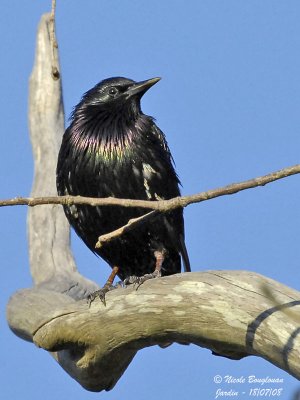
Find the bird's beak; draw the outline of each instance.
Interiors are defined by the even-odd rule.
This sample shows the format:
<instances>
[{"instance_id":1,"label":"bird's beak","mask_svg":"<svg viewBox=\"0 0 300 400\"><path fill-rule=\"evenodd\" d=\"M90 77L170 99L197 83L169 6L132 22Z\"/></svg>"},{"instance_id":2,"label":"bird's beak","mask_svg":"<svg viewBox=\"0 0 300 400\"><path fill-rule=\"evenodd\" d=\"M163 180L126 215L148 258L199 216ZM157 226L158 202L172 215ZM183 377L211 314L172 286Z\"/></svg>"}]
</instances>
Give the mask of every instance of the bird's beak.
<instances>
[{"instance_id":1,"label":"bird's beak","mask_svg":"<svg viewBox=\"0 0 300 400\"><path fill-rule=\"evenodd\" d=\"M162 78L157 77L151 79L139 82L134 83L133 85L129 87L125 93L127 99L131 98L133 96L139 94L141 98L143 94L161 79Z\"/></svg>"}]
</instances>

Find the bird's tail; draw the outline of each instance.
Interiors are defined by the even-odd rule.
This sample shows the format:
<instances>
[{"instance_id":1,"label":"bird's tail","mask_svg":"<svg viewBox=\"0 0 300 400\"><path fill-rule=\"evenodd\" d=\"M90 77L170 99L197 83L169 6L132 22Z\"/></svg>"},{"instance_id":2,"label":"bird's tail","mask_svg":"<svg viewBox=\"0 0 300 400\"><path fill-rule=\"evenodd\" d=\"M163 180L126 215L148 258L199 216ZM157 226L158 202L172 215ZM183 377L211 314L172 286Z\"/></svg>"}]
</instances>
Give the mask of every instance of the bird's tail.
<instances>
[{"instance_id":1,"label":"bird's tail","mask_svg":"<svg viewBox=\"0 0 300 400\"><path fill-rule=\"evenodd\" d=\"M184 266L184 271L187 272L191 272L191 270L189 258L183 235L180 235L180 236L181 254Z\"/></svg>"}]
</instances>

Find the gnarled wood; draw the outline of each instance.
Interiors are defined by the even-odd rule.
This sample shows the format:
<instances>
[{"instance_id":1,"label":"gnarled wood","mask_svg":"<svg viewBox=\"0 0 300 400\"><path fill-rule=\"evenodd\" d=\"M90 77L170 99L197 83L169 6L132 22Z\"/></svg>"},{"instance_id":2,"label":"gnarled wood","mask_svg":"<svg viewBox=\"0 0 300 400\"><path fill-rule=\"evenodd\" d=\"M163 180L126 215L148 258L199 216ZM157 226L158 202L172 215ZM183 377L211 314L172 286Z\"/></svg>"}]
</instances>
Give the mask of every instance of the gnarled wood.
<instances>
[{"instance_id":1,"label":"gnarled wood","mask_svg":"<svg viewBox=\"0 0 300 400\"><path fill-rule=\"evenodd\" d=\"M85 300L75 301L68 296L50 291L38 289L23 290L14 295L8 306L8 320L15 333L45 349L56 353L56 358L66 371L88 390L96 391L112 389L138 350L148 346L172 342L191 343L211 349L214 353L235 359L250 355L260 356L299 378L300 374L299 360L300 352L299 323L295 317L299 313L300 293L272 280L251 272L241 271L209 271L204 272L180 274L146 282L138 290L134 288L118 289L107 294L107 307L95 299L90 308ZM276 306L266 293L267 289L271 290L280 304Z\"/></svg>"},{"instance_id":2,"label":"gnarled wood","mask_svg":"<svg viewBox=\"0 0 300 400\"><path fill-rule=\"evenodd\" d=\"M251 355L262 357L300 379L299 354L299 324L297 314L300 301L300 293L263 276L246 271L211 271L176 275L146 282L136 291L134 287L112 291L107 294L107 306L96 300L88 307L86 300L76 301L97 288L96 284L86 279L78 273L69 246L69 228L61 207L57 205L48 205L44 207L29 209L28 225L31 271L36 287L22 290L12 296L7 307L7 318L10 327L16 335L49 351L63 368L86 389L94 391L109 390L115 385L139 349L148 346L173 342L192 343L209 348L216 354L236 359ZM35 177L32 195L52 196L56 194L55 183L55 169L58 150L64 128L60 80L53 80L51 73L51 51L49 37L49 15L44 15L38 30L36 60L30 83L30 129L35 161Z\"/></svg>"},{"instance_id":3,"label":"gnarled wood","mask_svg":"<svg viewBox=\"0 0 300 400\"><path fill-rule=\"evenodd\" d=\"M61 79L53 79L52 72L52 53L56 54L56 60L58 60L57 48L51 49L50 36L50 14L46 14L42 18L38 29L37 44L34 67L30 79L29 104L29 126L34 158L35 172L31 196L42 195L49 196L57 194L55 181L57 157L64 129L64 113L62 100ZM28 210L28 233L31 273L35 284L63 292L68 291L73 298L81 298L89 292L96 290L97 286L92 282L82 277L78 272L69 246L69 233L70 229L61 206L57 205L48 205L43 207Z\"/></svg>"}]
</instances>

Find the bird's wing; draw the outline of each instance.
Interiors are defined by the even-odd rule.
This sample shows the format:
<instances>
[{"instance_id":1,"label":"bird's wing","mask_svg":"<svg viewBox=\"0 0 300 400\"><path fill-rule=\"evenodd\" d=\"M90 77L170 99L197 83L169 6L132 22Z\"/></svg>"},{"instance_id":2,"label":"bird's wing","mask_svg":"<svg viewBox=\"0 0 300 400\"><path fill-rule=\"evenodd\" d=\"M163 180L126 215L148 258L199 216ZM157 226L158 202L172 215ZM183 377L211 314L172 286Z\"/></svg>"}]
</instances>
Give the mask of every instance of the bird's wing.
<instances>
[{"instance_id":1,"label":"bird's wing","mask_svg":"<svg viewBox=\"0 0 300 400\"><path fill-rule=\"evenodd\" d=\"M163 172L160 170L158 174L151 175L151 180L149 185L152 189L155 188L155 200L164 199L168 199L179 196L181 195L179 187L180 181L174 169L174 161L164 135L162 131L154 124L153 125L152 132L160 144L163 155ZM190 272L191 270L189 258L184 237L184 228L183 209L177 209L172 213L173 215L168 218L174 229L174 239L178 244L178 249L182 258L185 272ZM160 174L165 174L162 178ZM161 182L165 184L161 186ZM162 192L160 194L160 187Z\"/></svg>"}]
</instances>

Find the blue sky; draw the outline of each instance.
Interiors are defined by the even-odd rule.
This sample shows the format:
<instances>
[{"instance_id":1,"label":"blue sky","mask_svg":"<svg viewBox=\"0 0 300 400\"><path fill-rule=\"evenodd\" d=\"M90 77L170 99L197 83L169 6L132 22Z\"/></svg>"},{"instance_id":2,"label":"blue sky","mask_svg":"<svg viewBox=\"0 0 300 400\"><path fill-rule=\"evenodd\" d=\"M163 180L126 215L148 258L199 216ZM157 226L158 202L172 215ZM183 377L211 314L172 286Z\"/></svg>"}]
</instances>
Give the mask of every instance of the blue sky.
<instances>
[{"instance_id":1,"label":"blue sky","mask_svg":"<svg viewBox=\"0 0 300 400\"><path fill-rule=\"evenodd\" d=\"M300 130L300 1L248 0L241 1L201 0L180 1L176 0L134 0L72 1L58 1L57 29L62 70L65 110L68 115L83 93L103 78L114 76L125 76L139 81L159 75L163 78L143 99L142 108L145 113L154 116L167 137L183 187L183 194L190 194L258 176L299 162ZM213 380L215 375L271 377L283 379L283 394L278 398L288 400L300 385L294 378L261 359L250 357L240 361L232 361L212 356L210 351L193 346L174 345L164 350L154 347L140 351L113 391L99 394L86 392L61 369L45 351L19 339L11 333L5 321L5 307L10 295L18 289L31 286L26 239L26 207L0 209L2 277L0 284L2 361L1 396L6 399L51 399L55 398L90 399L100 398L109 399L138 397L146 400L161 397L165 399L190 398L214 399L218 387ZM222 269L246 269L261 273L296 289L300 286L299 273L300 246L299 175L260 188L191 206L185 210L186 238L193 270ZM28 79L33 63L36 28L41 14L50 9L50 1L28 2L10 0L1 4L0 27L2 54L0 68L2 89L0 99L1 118L0 197L6 198L30 194L33 172L32 156L27 124ZM97 258L74 236L73 247L79 270L99 283L103 283L110 269ZM251 385L222 387L247 392ZM237 398L248 398L247 393Z\"/></svg>"}]
</instances>

